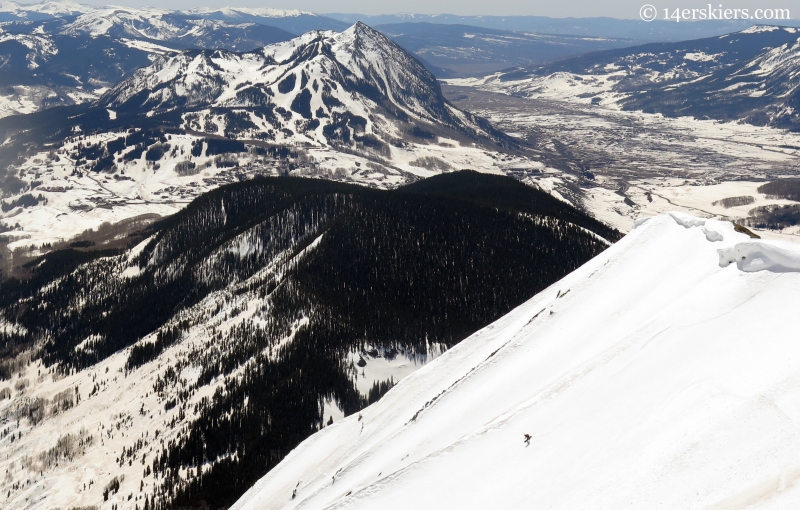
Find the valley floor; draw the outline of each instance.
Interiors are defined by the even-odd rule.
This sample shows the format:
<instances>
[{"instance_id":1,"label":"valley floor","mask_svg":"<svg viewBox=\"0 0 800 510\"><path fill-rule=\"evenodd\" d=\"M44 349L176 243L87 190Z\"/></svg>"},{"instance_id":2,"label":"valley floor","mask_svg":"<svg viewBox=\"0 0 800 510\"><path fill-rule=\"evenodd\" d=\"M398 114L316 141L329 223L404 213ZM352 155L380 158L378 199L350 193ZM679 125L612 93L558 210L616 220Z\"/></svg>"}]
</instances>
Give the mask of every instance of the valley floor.
<instances>
[{"instance_id":1,"label":"valley floor","mask_svg":"<svg viewBox=\"0 0 800 510\"><path fill-rule=\"evenodd\" d=\"M541 187L555 190L566 199L582 205L599 219L623 231L628 231L636 219L675 210L705 217L739 219L747 217L749 209L765 205L795 203L790 201L770 199L755 189L767 180L787 176L800 176L800 134L762 127L688 118L667 118L659 114L648 114L592 105L578 98L551 97L523 98L466 86L445 85L442 90L455 105L489 119L500 129L532 144L545 166L559 171L544 172L533 180ZM800 226L781 231L758 231L762 237L800 242ZM727 208L713 203L724 198L751 195L755 202L746 206Z\"/></svg>"}]
</instances>

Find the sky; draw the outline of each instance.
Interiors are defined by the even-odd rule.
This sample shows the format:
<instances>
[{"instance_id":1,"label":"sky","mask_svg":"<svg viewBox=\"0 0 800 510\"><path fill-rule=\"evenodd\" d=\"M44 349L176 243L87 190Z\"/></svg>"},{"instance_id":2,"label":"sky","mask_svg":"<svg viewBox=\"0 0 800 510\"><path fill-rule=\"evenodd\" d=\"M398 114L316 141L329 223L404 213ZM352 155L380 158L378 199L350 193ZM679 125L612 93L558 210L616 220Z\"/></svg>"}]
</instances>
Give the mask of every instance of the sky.
<instances>
[{"instance_id":1,"label":"sky","mask_svg":"<svg viewBox=\"0 0 800 510\"><path fill-rule=\"evenodd\" d=\"M405 0L401 2L381 0L266 0L200 0L166 0L157 5L162 8L183 9L201 6L216 7L230 6L243 7L265 7L285 9L298 9L321 13L350 13L373 14L413 13L430 14L445 13L465 15L532 15L556 17L610 17L628 19L639 19L640 9L646 4L651 4L658 9L659 18L663 17L665 9L707 8L708 0L563 0L556 2L552 0L493 0L489 3L485 0ZM796 0L727 0L717 1L713 3L714 7L721 5L725 8L748 8L754 10L758 8L780 8L797 10L797 14L792 13L792 19L800 19L800 6ZM110 3L139 7L153 5L153 0L77 0L81 3L100 5Z\"/></svg>"}]
</instances>

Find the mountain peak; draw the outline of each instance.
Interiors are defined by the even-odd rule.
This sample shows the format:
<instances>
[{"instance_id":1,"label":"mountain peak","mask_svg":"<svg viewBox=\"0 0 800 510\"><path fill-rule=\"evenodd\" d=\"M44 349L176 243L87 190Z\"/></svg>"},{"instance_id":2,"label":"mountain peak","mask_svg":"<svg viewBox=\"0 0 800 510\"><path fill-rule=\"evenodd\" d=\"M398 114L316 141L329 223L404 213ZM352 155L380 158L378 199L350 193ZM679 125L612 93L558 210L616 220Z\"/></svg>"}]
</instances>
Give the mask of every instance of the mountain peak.
<instances>
[{"instance_id":1,"label":"mountain peak","mask_svg":"<svg viewBox=\"0 0 800 510\"><path fill-rule=\"evenodd\" d=\"M337 39L343 41L352 39L354 40L363 39L380 41L380 44L390 44L394 45L394 43L381 33L368 25L360 21L356 21L352 26L338 34Z\"/></svg>"},{"instance_id":2,"label":"mountain peak","mask_svg":"<svg viewBox=\"0 0 800 510\"><path fill-rule=\"evenodd\" d=\"M353 29L357 31L363 31L367 32L378 33L377 31L368 25L363 22L359 20L352 26Z\"/></svg>"},{"instance_id":3,"label":"mountain peak","mask_svg":"<svg viewBox=\"0 0 800 510\"><path fill-rule=\"evenodd\" d=\"M313 31L291 40L266 46L260 50L247 53L233 53L207 50L193 51L161 58L148 67L140 70L112 89L98 102L98 106L149 116L188 107L195 110L232 107L254 107L268 109L264 125L259 127L249 122L243 136L282 141L289 137L294 141L328 144L351 143L355 140L389 149L384 143L393 144L408 131L435 141L434 129L455 129L462 136L486 136L492 129L471 115L456 111L443 97L437 80L418 60L382 34L359 21L343 32ZM206 122L199 122L192 130L202 130ZM243 124L230 119L225 125Z\"/></svg>"}]
</instances>

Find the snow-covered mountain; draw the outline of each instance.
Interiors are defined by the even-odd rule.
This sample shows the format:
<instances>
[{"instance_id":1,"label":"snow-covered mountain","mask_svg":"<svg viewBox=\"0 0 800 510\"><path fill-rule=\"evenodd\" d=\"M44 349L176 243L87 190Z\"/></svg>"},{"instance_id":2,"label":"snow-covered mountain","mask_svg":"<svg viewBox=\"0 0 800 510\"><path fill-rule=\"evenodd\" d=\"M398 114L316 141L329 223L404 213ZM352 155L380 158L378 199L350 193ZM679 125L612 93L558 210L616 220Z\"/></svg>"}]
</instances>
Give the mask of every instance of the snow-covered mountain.
<instances>
[{"instance_id":1,"label":"snow-covered mountain","mask_svg":"<svg viewBox=\"0 0 800 510\"><path fill-rule=\"evenodd\" d=\"M153 117L180 109L183 126L195 130L255 139L305 141L327 144L358 142L388 155L391 147L411 138L423 139L441 135L457 138L466 137L503 144L512 143L485 122L448 104L443 97L437 80L421 63L382 34L360 22L343 32L310 32L298 38L244 54L221 51L185 52L179 55L160 58L152 65L138 71L105 94L97 104L125 115Z\"/></svg>"},{"instance_id":2,"label":"snow-covered mountain","mask_svg":"<svg viewBox=\"0 0 800 510\"><path fill-rule=\"evenodd\" d=\"M261 178L222 187L198 198L177 214L122 240L131 249L115 250L112 245L90 247L96 232L25 267L23 279L0 279L0 470L0 507L26 509L113 507L119 509L226 508L308 435L378 399L395 382L607 248L620 235L571 206L510 178L462 172L434 177L399 190L383 191L318 179Z\"/></svg>"},{"instance_id":3,"label":"snow-covered mountain","mask_svg":"<svg viewBox=\"0 0 800 510\"><path fill-rule=\"evenodd\" d=\"M58 1L51 1L32 4L22 4L11 1L4 1L0 2L0 21L14 21L18 20L29 21L62 17L70 17L94 11L96 8L88 5L79 4L70 0L62 0Z\"/></svg>"},{"instance_id":4,"label":"snow-covered mountain","mask_svg":"<svg viewBox=\"0 0 800 510\"><path fill-rule=\"evenodd\" d=\"M498 174L540 172L545 167L485 120L455 108L443 98L438 81L419 61L381 34L360 23L343 32L316 32L247 53L199 50L157 57L152 65L142 68L90 104L0 119L0 159L8 164L0 186L5 192L2 219L10 249L57 244L106 222L116 223L140 216L171 214L199 195L224 183L263 175L298 175L359 182L375 187L390 188L444 172L466 169Z\"/></svg>"},{"instance_id":5,"label":"snow-covered mountain","mask_svg":"<svg viewBox=\"0 0 800 510\"><path fill-rule=\"evenodd\" d=\"M221 8L201 7L180 11L188 15L208 16L212 15L217 16L236 17L255 16L265 18L275 18L311 16L319 16L313 12L294 9L256 8L238 7L227 7Z\"/></svg>"},{"instance_id":6,"label":"snow-covered mountain","mask_svg":"<svg viewBox=\"0 0 800 510\"><path fill-rule=\"evenodd\" d=\"M540 66L502 73L469 83L483 88L528 97L548 97L589 104L675 116L692 116L697 118L744 122L799 130L798 102L800 97L797 63L800 58L800 29L774 26L755 26L739 32L712 38L681 42L652 44L623 49L599 52Z\"/></svg>"},{"instance_id":7,"label":"snow-covered mountain","mask_svg":"<svg viewBox=\"0 0 800 510\"><path fill-rule=\"evenodd\" d=\"M215 26L221 29L239 32L240 37L246 36L246 30L253 32L250 38L257 38L264 33L271 31L282 36L262 44L285 39L293 35L280 29L251 22L230 22L223 20L211 20L199 17L191 18L169 10L159 9L140 9L120 7L109 7L82 14L59 29L57 33L61 35L86 35L94 37L105 35L115 39L128 39L156 41L170 43L184 43L188 41L195 42L193 38L201 35L202 31ZM218 45L211 48L223 48L249 50L254 47L240 48ZM208 47L203 45L189 44L182 47Z\"/></svg>"},{"instance_id":8,"label":"snow-covered mountain","mask_svg":"<svg viewBox=\"0 0 800 510\"><path fill-rule=\"evenodd\" d=\"M101 7L79 4L69 0L60 1L42 2L34 4L22 4L11 1L0 1L0 22L12 22L17 21L30 22L59 19L72 21L77 17L82 18L80 24L98 26L97 22L92 20L109 19L109 12L118 11L127 11L131 15L135 13L142 18L158 19L167 16L174 18L199 19L208 19L236 24L246 23L273 26L298 35L313 30L342 30L353 24L310 12L293 9L231 7L215 8L201 7L185 10L171 10L155 7L131 8L114 5L108 5Z\"/></svg>"},{"instance_id":9,"label":"snow-covered mountain","mask_svg":"<svg viewBox=\"0 0 800 510\"><path fill-rule=\"evenodd\" d=\"M95 100L106 90L139 67L149 64L151 52L173 50L163 47L139 47L126 41L115 40L105 37L72 36L52 35L34 31L20 33L0 32L0 60L4 72L0 74L0 118L13 115L31 113L54 106L77 104Z\"/></svg>"},{"instance_id":10,"label":"snow-covered mountain","mask_svg":"<svg viewBox=\"0 0 800 510\"><path fill-rule=\"evenodd\" d=\"M656 85L647 91L634 94L621 103L624 108L648 111L660 111L671 116L690 115L700 118L712 118L724 120L742 120L748 123L800 130L800 29L771 27L756 27L749 32L768 31L788 32L794 36L789 41L772 48L766 47L764 52L755 57L715 71L708 72L692 80L673 81ZM700 59L713 57L698 53L695 58ZM727 39L746 36L734 34Z\"/></svg>"},{"instance_id":11,"label":"snow-covered mountain","mask_svg":"<svg viewBox=\"0 0 800 510\"><path fill-rule=\"evenodd\" d=\"M75 17L33 22L9 22L0 29L0 59L4 72L0 77L0 117L34 112L48 107L83 103L95 100L105 91L138 68L149 64L156 55L171 54L188 48L223 48L235 51L247 51L272 43L291 39L294 35L278 28L251 22L238 23L200 18L191 18L160 10L142 10L117 7L97 10Z\"/></svg>"},{"instance_id":12,"label":"snow-covered mountain","mask_svg":"<svg viewBox=\"0 0 800 510\"><path fill-rule=\"evenodd\" d=\"M233 506L234 510L304 508L793 508L800 505L797 461L800 439L797 431L800 357L794 313L800 304L800 250L795 246L754 240L723 222L695 218L675 213L649 219L595 259L398 383L381 401L318 432L293 451Z\"/></svg>"},{"instance_id":13,"label":"snow-covered mountain","mask_svg":"<svg viewBox=\"0 0 800 510\"><path fill-rule=\"evenodd\" d=\"M108 88L130 74L134 69L147 65L152 57L188 49L225 49L233 51L248 51L277 42L286 41L310 30L331 28L342 30L350 26L342 22L303 11L289 10L233 8L178 11L155 8L133 8L117 6L93 7L64 2L27 5L5 2L0 9L0 63L4 71L0 77L0 117L34 112L52 106L78 104L95 100Z\"/></svg>"}]
</instances>

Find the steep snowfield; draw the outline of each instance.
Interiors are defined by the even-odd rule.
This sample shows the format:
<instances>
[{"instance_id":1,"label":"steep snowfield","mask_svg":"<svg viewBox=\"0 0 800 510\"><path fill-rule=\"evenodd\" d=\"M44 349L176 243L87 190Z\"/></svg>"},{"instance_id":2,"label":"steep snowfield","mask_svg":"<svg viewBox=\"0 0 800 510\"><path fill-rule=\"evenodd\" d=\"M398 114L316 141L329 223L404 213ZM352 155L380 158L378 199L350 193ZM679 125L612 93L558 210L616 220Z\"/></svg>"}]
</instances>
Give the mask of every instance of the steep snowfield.
<instances>
[{"instance_id":1,"label":"steep snowfield","mask_svg":"<svg viewBox=\"0 0 800 510\"><path fill-rule=\"evenodd\" d=\"M89 508L127 510L181 507L187 500L174 497L203 475L203 493L212 508L227 508L303 439L329 420L340 421L345 410L361 409L396 382L442 354L446 349L607 247L597 236L614 239L616 234L582 214L511 180L466 173L435 178L392 193L305 179L260 179L211 192L148 234L153 234L128 251L49 274L39 271L22 292L4 281L0 294L0 440L0 508L40 510ZM483 200L510 195L509 211L492 211ZM175 450L193 451L195 445L204 450L203 458L179 459ZM313 274L340 273L339 283L314 282ZM306 413L296 411L295 388L305 392ZM220 495L213 480L238 480ZM356 323L348 314L356 308L370 319ZM289 376L265 379L258 375L279 369ZM448 261L446 282L437 278L441 261ZM377 276L359 286L355 272ZM62 216L51 225L52 230L69 228ZM238 432L215 424L230 420ZM449 201L455 190L467 199ZM293 353L309 353L310 363ZM326 348L326 359L312 357ZM374 249L376 238L388 248ZM399 312L386 317L389 305ZM352 298L368 289L365 299ZM76 318L65 327L64 317Z\"/></svg>"},{"instance_id":2,"label":"steep snowfield","mask_svg":"<svg viewBox=\"0 0 800 510\"><path fill-rule=\"evenodd\" d=\"M800 411L800 345L793 316L800 302L800 251L794 246L752 240L725 222L699 219L674 213L648 219L607 251L495 323L482 330L405 379L376 404L313 435L246 493L233 509L272 508L716 508L796 508L800 503ZM524 433L533 436L528 445L523 440Z\"/></svg>"}]
</instances>

